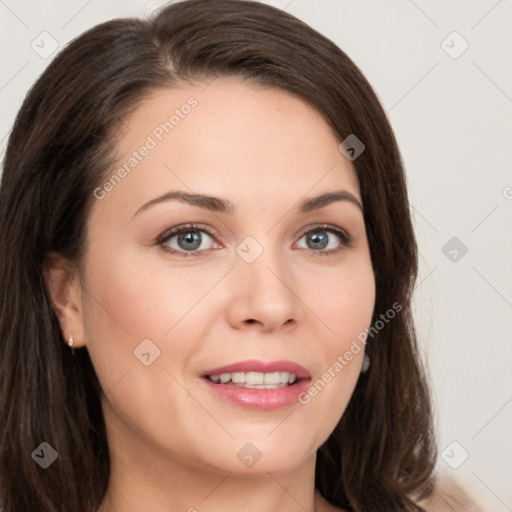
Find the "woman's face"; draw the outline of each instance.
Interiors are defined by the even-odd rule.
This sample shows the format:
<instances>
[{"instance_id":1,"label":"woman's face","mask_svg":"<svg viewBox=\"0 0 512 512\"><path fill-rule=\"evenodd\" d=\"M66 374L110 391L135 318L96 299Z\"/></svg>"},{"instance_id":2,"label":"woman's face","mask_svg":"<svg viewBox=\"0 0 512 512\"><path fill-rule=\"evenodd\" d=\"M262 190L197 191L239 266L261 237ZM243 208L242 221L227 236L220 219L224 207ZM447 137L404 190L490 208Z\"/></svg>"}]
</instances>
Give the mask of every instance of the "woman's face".
<instances>
[{"instance_id":1,"label":"woman's face","mask_svg":"<svg viewBox=\"0 0 512 512\"><path fill-rule=\"evenodd\" d=\"M78 345L86 344L104 392L102 400L111 451L126 462L151 455L152 464L168 464L239 473L286 472L310 460L341 418L360 374L362 349L338 371L332 371L362 330L370 325L375 299L374 280L362 212L358 181L352 165L338 149L339 141L318 112L290 94L235 81L216 80L211 84L156 91L124 121L118 147L118 164L99 186L88 223L88 246L81 278L81 325L74 330ZM203 374L234 363L243 363L222 379L274 382L274 378L286 380L297 364L307 371L296 384L274 389L249 388L231 383L212 383ZM340 192L338 199L305 203L321 195ZM175 193L206 197L187 200L170 197ZM266 368L244 364L248 361L277 364ZM306 393L319 379L323 382L316 394ZM171 234L173 228L184 228L181 234ZM246 376L244 371L261 370Z\"/></svg>"}]
</instances>

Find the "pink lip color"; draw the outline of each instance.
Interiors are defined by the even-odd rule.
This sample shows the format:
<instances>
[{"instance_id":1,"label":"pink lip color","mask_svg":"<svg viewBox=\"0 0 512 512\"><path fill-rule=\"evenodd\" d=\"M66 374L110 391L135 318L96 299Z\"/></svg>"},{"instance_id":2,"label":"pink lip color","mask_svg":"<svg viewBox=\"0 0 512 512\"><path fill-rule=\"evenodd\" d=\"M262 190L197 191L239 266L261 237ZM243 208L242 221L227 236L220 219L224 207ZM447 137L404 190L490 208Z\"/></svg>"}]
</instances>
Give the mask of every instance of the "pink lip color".
<instances>
[{"instance_id":1,"label":"pink lip color","mask_svg":"<svg viewBox=\"0 0 512 512\"><path fill-rule=\"evenodd\" d=\"M273 410L293 404L298 402L298 395L308 389L311 379L302 380L292 385L280 388L270 389L245 388L240 386L214 383L206 378L201 379L210 390L219 396L240 406L245 407L263 410Z\"/></svg>"},{"instance_id":2,"label":"pink lip color","mask_svg":"<svg viewBox=\"0 0 512 512\"><path fill-rule=\"evenodd\" d=\"M283 361L264 362L255 360L251 360L212 369L202 373L201 379L210 390L218 396L242 407L264 410L273 410L297 403L299 394L306 391L311 380L309 372L303 367L293 362ZM241 386L214 383L206 378L207 375L219 375L223 373L246 372L251 371L267 373L278 371L287 371L296 375L300 380L292 385L280 388L269 389L245 388Z\"/></svg>"}]
</instances>

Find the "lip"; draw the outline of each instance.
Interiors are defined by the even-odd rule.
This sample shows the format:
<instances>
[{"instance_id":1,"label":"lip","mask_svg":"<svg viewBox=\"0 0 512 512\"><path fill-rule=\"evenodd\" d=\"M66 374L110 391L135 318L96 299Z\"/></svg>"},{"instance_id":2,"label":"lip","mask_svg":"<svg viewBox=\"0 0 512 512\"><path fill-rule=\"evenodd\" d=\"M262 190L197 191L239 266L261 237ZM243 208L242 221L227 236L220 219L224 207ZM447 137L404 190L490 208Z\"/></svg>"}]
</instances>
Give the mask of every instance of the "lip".
<instances>
[{"instance_id":1,"label":"lip","mask_svg":"<svg viewBox=\"0 0 512 512\"><path fill-rule=\"evenodd\" d=\"M281 371L286 371L290 373L294 373L298 379L310 379L311 376L308 370L304 367L296 363L290 361L284 360L269 361L267 362L259 360L246 360L221 367L213 368L201 373L200 377L205 377L209 375L219 375L223 373L246 372L254 372L269 373Z\"/></svg>"},{"instance_id":2,"label":"lip","mask_svg":"<svg viewBox=\"0 0 512 512\"><path fill-rule=\"evenodd\" d=\"M269 362L254 360L249 360L207 370L201 374L201 380L207 388L217 396L234 404L242 407L270 411L298 403L298 396L307 390L310 384L311 376L308 370L299 364L289 361L282 360ZM246 372L250 371L268 373L279 371L285 371L296 374L298 381L286 387L271 389L245 388L240 386L215 383L206 378L209 375L218 375L223 373Z\"/></svg>"},{"instance_id":3,"label":"lip","mask_svg":"<svg viewBox=\"0 0 512 512\"><path fill-rule=\"evenodd\" d=\"M205 377L200 379L208 389L221 398L242 407L270 411L288 406L299 402L299 395L307 390L310 384L311 378L307 379L301 380L291 385L282 388L268 389L246 388L234 385L218 384L211 381Z\"/></svg>"}]
</instances>

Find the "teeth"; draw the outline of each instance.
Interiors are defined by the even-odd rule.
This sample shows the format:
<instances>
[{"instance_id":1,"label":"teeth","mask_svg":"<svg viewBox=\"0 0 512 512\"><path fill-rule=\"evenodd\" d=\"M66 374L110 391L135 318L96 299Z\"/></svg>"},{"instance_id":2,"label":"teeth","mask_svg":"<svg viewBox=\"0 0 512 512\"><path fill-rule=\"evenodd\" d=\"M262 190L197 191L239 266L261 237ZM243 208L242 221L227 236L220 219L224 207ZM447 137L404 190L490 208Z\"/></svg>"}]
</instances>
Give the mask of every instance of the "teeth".
<instances>
[{"instance_id":1,"label":"teeth","mask_svg":"<svg viewBox=\"0 0 512 512\"><path fill-rule=\"evenodd\" d=\"M231 379L233 383L244 383L245 381L245 373L243 372L236 372L231 374Z\"/></svg>"},{"instance_id":2,"label":"teeth","mask_svg":"<svg viewBox=\"0 0 512 512\"><path fill-rule=\"evenodd\" d=\"M220 383L224 384L231 380L231 374L227 373L224 373L219 376Z\"/></svg>"},{"instance_id":3,"label":"teeth","mask_svg":"<svg viewBox=\"0 0 512 512\"><path fill-rule=\"evenodd\" d=\"M249 388L257 388L266 389L280 387L295 383L296 375L289 372L284 371L282 372L273 372L269 373L253 372L243 372L225 373L218 375L212 375L208 376L210 380L216 383L226 384L231 383Z\"/></svg>"},{"instance_id":4,"label":"teeth","mask_svg":"<svg viewBox=\"0 0 512 512\"><path fill-rule=\"evenodd\" d=\"M259 385L264 384L264 381L266 376L264 374L256 372L247 372L245 375L245 383L249 385ZM239 381L237 382L243 382L243 380Z\"/></svg>"}]
</instances>

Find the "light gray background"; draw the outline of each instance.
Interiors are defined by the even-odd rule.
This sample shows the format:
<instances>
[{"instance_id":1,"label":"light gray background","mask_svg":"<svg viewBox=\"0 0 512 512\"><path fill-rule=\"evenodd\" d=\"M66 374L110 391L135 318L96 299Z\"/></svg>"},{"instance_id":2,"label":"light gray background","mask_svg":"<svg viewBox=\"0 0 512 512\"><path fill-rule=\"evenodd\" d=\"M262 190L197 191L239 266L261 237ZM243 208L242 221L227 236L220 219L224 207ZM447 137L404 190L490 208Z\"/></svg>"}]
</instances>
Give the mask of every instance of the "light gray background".
<instances>
[{"instance_id":1,"label":"light gray background","mask_svg":"<svg viewBox=\"0 0 512 512\"><path fill-rule=\"evenodd\" d=\"M377 92L395 130L407 170L410 197L421 256L415 303L418 334L430 364L440 431L440 469L456 476L470 488L486 506L486 510L512 511L512 270L512 241L510 220L512 211L512 53L512 0L451 1L401 0L388 1L278 0L266 2L294 14L334 41L356 62ZM3 155L10 128L26 92L53 57L43 58L30 47L38 45L40 52L51 48L46 31L62 46L94 24L120 16L144 15L167 2L136 0L41 0L0 0L2 71L0 78L0 148ZM453 236L459 245L442 249ZM463 256L460 242L469 250ZM455 470L467 452L468 458ZM458 57L465 44L470 46Z\"/></svg>"}]
</instances>

